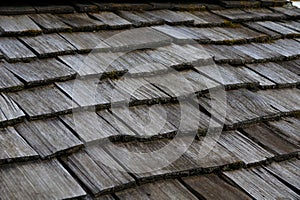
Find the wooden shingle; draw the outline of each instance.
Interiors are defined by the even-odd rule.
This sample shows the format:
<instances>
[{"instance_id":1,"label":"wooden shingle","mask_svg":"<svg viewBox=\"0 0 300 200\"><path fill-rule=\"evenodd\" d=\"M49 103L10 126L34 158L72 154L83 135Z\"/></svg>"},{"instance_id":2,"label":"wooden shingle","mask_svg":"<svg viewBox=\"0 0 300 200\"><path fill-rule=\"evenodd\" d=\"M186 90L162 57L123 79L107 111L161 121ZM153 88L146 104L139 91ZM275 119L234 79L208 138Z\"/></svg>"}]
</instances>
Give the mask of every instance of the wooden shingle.
<instances>
[{"instance_id":1,"label":"wooden shingle","mask_svg":"<svg viewBox=\"0 0 300 200\"><path fill-rule=\"evenodd\" d=\"M159 25L164 23L165 22L161 19L154 16L150 15L143 11L127 11L121 10L123 11L118 11L118 14L122 17L126 19L132 23L133 25L138 27L142 26Z\"/></svg>"},{"instance_id":2,"label":"wooden shingle","mask_svg":"<svg viewBox=\"0 0 300 200\"><path fill-rule=\"evenodd\" d=\"M71 175L67 171L56 159L51 159L53 160L38 161L14 164L5 165L0 167L0 180L1 178L0 188L1 198L6 200L7 199L31 199L34 197L45 199L63 199L83 197L86 193Z\"/></svg>"},{"instance_id":3,"label":"wooden shingle","mask_svg":"<svg viewBox=\"0 0 300 200\"><path fill-rule=\"evenodd\" d=\"M97 13L91 13L92 16L97 19L103 22L108 28L113 29L129 28L132 24L128 21L115 14L112 12L101 12Z\"/></svg>"},{"instance_id":4,"label":"wooden shingle","mask_svg":"<svg viewBox=\"0 0 300 200\"><path fill-rule=\"evenodd\" d=\"M48 33L53 32L60 32L71 31L71 27L61 21L57 16L49 14L33 14L28 16L42 28L44 32Z\"/></svg>"},{"instance_id":5,"label":"wooden shingle","mask_svg":"<svg viewBox=\"0 0 300 200\"><path fill-rule=\"evenodd\" d=\"M0 130L0 157L0 161L1 165L3 163L15 161L21 161L33 159L38 158L38 154L29 145L16 131L13 127L9 127L1 129Z\"/></svg>"},{"instance_id":6,"label":"wooden shingle","mask_svg":"<svg viewBox=\"0 0 300 200\"><path fill-rule=\"evenodd\" d=\"M4 67L4 63L0 63L0 91L7 91L18 90L23 88L23 83L18 79L8 70Z\"/></svg>"},{"instance_id":7,"label":"wooden shingle","mask_svg":"<svg viewBox=\"0 0 300 200\"><path fill-rule=\"evenodd\" d=\"M27 121L16 126L16 129L22 137L26 139L26 140L39 154L43 158L48 157L52 157L58 154L61 154L69 152L73 152L80 148L82 144L73 134L72 132L57 119L49 119L45 120L41 120L29 122Z\"/></svg>"},{"instance_id":8,"label":"wooden shingle","mask_svg":"<svg viewBox=\"0 0 300 200\"><path fill-rule=\"evenodd\" d=\"M152 11L147 11L147 14L149 14L153 16L158 17L162 19L168 23L174 25L188 24L192 24L194 21L195 20L191 17L184 15L179 12L177 12L169 10L156 10Z\"/></svg>"}]
</instances>

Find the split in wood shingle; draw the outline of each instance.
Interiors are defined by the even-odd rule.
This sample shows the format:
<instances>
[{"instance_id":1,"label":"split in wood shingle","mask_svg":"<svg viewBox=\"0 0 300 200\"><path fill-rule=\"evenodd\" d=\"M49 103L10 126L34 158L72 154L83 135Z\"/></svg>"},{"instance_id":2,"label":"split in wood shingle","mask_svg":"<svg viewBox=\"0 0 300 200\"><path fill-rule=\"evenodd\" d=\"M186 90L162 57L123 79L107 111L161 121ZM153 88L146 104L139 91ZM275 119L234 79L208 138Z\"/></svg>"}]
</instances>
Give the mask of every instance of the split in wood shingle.
<instances>
[{"instance_id":1,"label":"split in wood shingle","mask_svg":"<svg viewBox=\"0 0 300 200\"><path fill-rule=\"evenodd\" d=\"M44 57L55 56L63 54L68 54L72 53L76 50L74 46L73 46L58 34L45 34L40 36L32 37L24 37L20 38L23 42L27 44L39 57Z\"/></svg>"},{"instance_id":2,"label":"split in wood shingle","mask_svg":"<svg viewBox=\"0 0 300 200\"><path fill-rule=\"evenodd\" d=\"M5 59L9 62L25 61L32 60L37 57L36 56L36 55L23 44L18 39L10 37L1 37L0 40L0 50L3 54Z\"/></svg>"},{"instance_id":3,"label":"split in wood shingle","mask_svg":"<svg viewBox=\"0 0 300 200\"><path fill-rule=\"evenodd\" d=\"M13 127L9 127L1 129L0 130L0 160L0 164L2 164L8 162L22 161L27 160L34 159L38 158L38 154L32 148L16 131Z\"/></svg>"},{"instance_id":4,"label":"split in wood shingle","mask_svg":"<svg viewBox=\"0 0 300 200\"><path fill-rule=\"evenodd\" d=\"M25 115L23 112L15 102L9 97L5 94L0 94L0 106L1 104L0 113L0 126L4 126L10 124L14 124L21 121L24 117Z\"/></svg>"},{"instance_id":5,"label":"split in wood shingle","mask_svg":"<svg viewBox=\"0 0 300 200\"><path fill-rule=\"evenodd\" d=\"M256 168L252 169L246 169L238 170L230 172L223 172L225 176L232 180L248 194L252 197L256 199L263 199L267 198L272 199L286 198L295 199L299 198L299 195L294 192L283 183L277 179L269 172L262 168Z\"/></svg>"},{"instance_id":6,"label":"split in wood shingle","mask_svg":"<svg viewBox=\"0 0 300 200\"><path fill-rule=\"evenodd\" d=\"M28 16L24 15L16 15L14 16L0 16L0 30L3 34L11 36L14 35L19 35L28 34L33 35L40 34L42 31Z\"/></svg>"},{"instance_id":7,"label":"split in wood shingle","mask_svg":"<svg viewBox=\"0 0 300 200\"><path fill-rule=\"evenodd\" d=\"M106 153L100 145L94 145L87 147L87 152L82 152L75 153L62 160L72 171L94 195L98 196L102 194L119 190L131 186L135 185L135 180L126 172L124 170L110 155ZM109 162L110 166L104 165Z\"/></svg>"},{"instance_id":8,"label":"split in wood shingle","mask_svg":"<svg viewBox=\"0 0 300 200\"><path fill-rule=\"evenodd\" d=\"M71 31L71 27L61 21L57 16L50 14L32 14L34 15L29 15L30 18L42 28L45 33L56 32L67 32Z\"/></svg>"},{"instance_id":9,"label":"split in wood shingle","mask_svg":"<svg viewBox=\"0 0 300 200\"><path fill-rule=\"evenodd\" d=\"M20 124L15 127L18 132L38 153L42 158L49 157L54 157L55 155L68 153L73 152L79 149L82 144L73 134L72 132L57 119L49 119L45 120L32 121L30 122L26 121Z\"/></svg>"},{"instance_id":10,"label":"split in wood shingle","mask_svg":"<svg viewBox=\"0 0 300 200\"><path fill-rule=\"evenodd\" d=\"M76 33L61 33L60 35L63 37L70 43L80 52L89 52L93 50L94 51L106 51L110 48L109 47L97 33L93 32L80 32Z\"/></svg>"},{"instance_id":11,"label":"split in wood shingle","mask_svg":"<svg viewBox=\"0 0 300 200\"><path fill-rule=\"evenodd\" d=\"M83 13L74 13L72 14L62 14L58 15L61 20L65 23L72 27L73 30L76 31L89 31L98 30L105 27L105 24L102 22L98 20L91 19L87 14Z\"/></svg>"},{"instance_id":12,"label":"split in wood shingle","mask_svg":"<svg viewBox=\"0 0 300 200\"><path fill-rule=\"evenodd\" d=\"M129 28L132 24L128 21L115 14L112 12L100 12L98 13L91 13L92 16L97 19L103 22L108 28L112 29L116 29Z\"/></svg>"},{"instance_id":13,"label":"split in wood shingle","mask_svg":"<svg viewBox=\"0 0 300 200\"><path fill-rule=\"evenodd\" d=\"M247 136L251 138L266 149L273 153L280 158L289 157L289 155L295 155L300 150L300 146L295 145L284 139L280 132L277 131L268 127L267 125L263 124L257 124L259 125L254 125L243 129Z\"/></svg>"},{"instance_id":14,"label":"split in wood shingle","mask_svg":"<svg viewBox=\"0 0 300 200\"><path fill-rule=\"evenodd\" d=\"M55 59L44 59L42 60L38 60L32 61L28 63L10 63L12 64L7 63L6 62L5 67L23 81L25 82L25 84L30 86L50 83L56 81L64 81L75 77L76 76L76 72L69 68L67 66L60 62Z\"/></svg>"},{"instance_id":15,"label":"split in wood shingle","mask_svg":"<svg viewBox=\"0 0 300 200\"><path fill-rule=\"evenodd\" d=\"M39 87L31 89L23 90L16 93L11 93L8 95L18 103L18 104L31 119L42 118L46 116L53 116L64 113L69 113L75 108L79 106L75 103L53 85L45 87Z\"/></svg>"},{"instance_id":16,"label":"split in wood shingle","mask_svg":"<svg viewBox=\"0 0 300 200\"><path fill-rule=\"evenodd\" d=\"M0 91L10 91L19 90L23 88L23 83L18 79L9 71L4 67L4 63L0 63Z\"/></svg>"},{"instance_id":17,"label":"split in wood shingle","mask_svg":"<svg viewBox=\"0 0 300 200\"><path fill-rule=\"evenodd\" d=\"M187 188L192 190L196 192L196 196L199 198L203 198L210 200L223 200L224 198L228 198L233 200L237 200L241 199L250 200L251 198L237 188L229 184L225 181L216 175L214 174L211 174L207 175L203 175L184 178L182 178L183 182L186 184Z\"/></svg>"},{"instance_id":18,"label":"split in wood shingle","mask_svg":"<svg viewBox=\"0 0 300 200\"><path fill-rule=\"evenodd\" d=\"M175 198L182 199L187 199L194 200L198 199L186 188L177 180L165 180L159 182L151 183L134 188L125 190L120 192L117 192L116 195L118 199L123 200L132 198L139 199L139 198L144 199L171 199Z\"/></svg>"},{"instance_id":19,"label":"split in wood shingle","mask_svg":"<svg viewBox=\"0 0 300 200\"><path fill-rule=\"evenodd\" d=\"M0 167L0 180L1 178L0 188L1 198L6 199L30 199L34 197L45 199L65 199L82 197L86 195L85 191L81 187L75 180L67 171L56 159L51 159L53 160L38 161L14 164L4 165Z\"/></svg>"}]
</instances>

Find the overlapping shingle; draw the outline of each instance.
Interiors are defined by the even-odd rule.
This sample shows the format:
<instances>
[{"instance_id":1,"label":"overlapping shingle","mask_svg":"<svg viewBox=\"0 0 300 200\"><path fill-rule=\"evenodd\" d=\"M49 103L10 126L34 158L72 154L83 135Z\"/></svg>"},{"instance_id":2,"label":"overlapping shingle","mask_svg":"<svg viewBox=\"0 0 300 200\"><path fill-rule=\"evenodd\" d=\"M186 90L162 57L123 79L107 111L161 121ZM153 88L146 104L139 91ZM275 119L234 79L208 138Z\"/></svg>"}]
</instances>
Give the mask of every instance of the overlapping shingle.
<instances>
[{"instance_id":1,"label":"overlapping shingle","mask_svg":"<svg viewBox=\"0 0 300 200\"><path fill-rule=\"evenodd\" d=\"M37 14L29 15L29 17L43 29L43 31L47 33L52 32L60 32L71 31L71 27L61 21L57 16L51 14L47 14L47 13L45 14Z\"/></svg>"}]
</instances>

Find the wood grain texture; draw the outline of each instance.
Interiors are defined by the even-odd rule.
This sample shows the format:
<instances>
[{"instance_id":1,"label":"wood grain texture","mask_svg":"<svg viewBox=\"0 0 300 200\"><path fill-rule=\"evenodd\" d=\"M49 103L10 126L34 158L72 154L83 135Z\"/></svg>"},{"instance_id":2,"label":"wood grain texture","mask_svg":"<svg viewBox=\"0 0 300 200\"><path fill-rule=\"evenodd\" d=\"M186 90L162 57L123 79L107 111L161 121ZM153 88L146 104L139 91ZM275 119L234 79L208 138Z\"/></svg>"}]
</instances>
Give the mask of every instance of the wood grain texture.
<instances>
[{"instance_id":1,"label":"wood grain texture","mask_svg":"<svg viewBox=\"0 0 300 200\"><path fill-rule=\"evenodd\" d=\"M112 29L116 29L129 28L132 24L128 21L117 15L112 12L101 12L97 13L91 13L92 16L101 21L109 28Z\"/></svg>"},{"instance_id":2,"label":"wood grain texture","mask_svg":"<svg viewBox=\"0 0 300 200\"><path fill-rule=\"evenodd\" d=\"M270 158L274 157L274 155L261 147L248 138L244 136L240 133L240 132L236 131L235 132L231 132L223 133L222 134L219 139L218 142L219 143L223 146L229 151L239 158L247 165L256 164L265 161Z\"/></svg>"},{"instance_id":3,"label":"wood grain texture","mask_svg":"<svg viewBox=\"0 0 300 200\"><path fill-rule=\"evenodd\" d=\"M147 11L147 14L149 14L156 17L163 19L166 22L173 25L190 24L192 24L194 21L195 20L191 17L184 15L181 14L181 13L169 10L155 10L153 11Z\"/></svg>"},{"instance_id":4,"label":"wood grain texture","mask_svg":"<svg viewBox=\"0 0 300 200\"><path fill-rule=\"evenodd\" d=\"M17 39L16 38L8 37L1 37L0 40L0 49L3 54L4 58L9 62L25 61L32 60L37 57L36 56L32 51L31 51L23 44Z\"/></svg>"},{"instance_id":5,"label":"wood grain texture","mask_svg":"<svg viewBox=\"0 0 300 200\"><path fill-rule=\"evenodd\" d=\"M5 64L5 67L23 81L29 86L46 84L55 82L56 81L64 81L70 79L75 78L76 74L77 73L62 63L58 61L55 59L44 59L42 60L36 60L31 62L25 63L21 63Z\"/></svg>"},{"instance_id":6,"label":"wood grain texture","mask_svg":"<svg viewBox=\"0 0 300 200\"><path fill-rule=\"evenodd\" d=\"M24 84L8 70L5 68L5 64L4 63L0 63L0 91L10 91L19 90L23 88Z\"/></svg>"},{"instance_id":7,"label":"wood grain texture","mask_svg":"<svg viewBox=\"0 0 300 200\"><path fill-rule=\"evenodd\" d=\"M45 34L40 36L32 37L24 37L20 38L20 39L33 49L34 52L40 57L44 57L55 56L63 54L68 54L72 53L76 50L73 46L60 36L57 34Z\"/></svg>"},{"instance_id":8,"label":"wood grain texture","mask_svg":"<svg viewBox=\"0 0 300 200\"><path fill-rule=\"evenodd\" d=\"M300 196L294 192L289 188L277 179L271 174L263 168L255 168L253 169L246 169L238 170L230 172L223 172L225 176L229 178L233 181L247 193L251 196L256 199L265 199L267 198L272 199L285 198L296 199Z\"/></svg>"},{"instance_id":9,"label":"wood grain texture","mask_svg":"<svg viewBox=\"0 0 300 200\"><path fill-rule=\"evenodd\" d=\"M81 152L75 153L71 155L66 158L63 158L63 162L68 166L93 194L93 195L98 196L102 194L116 191L131 186L135 185L135 180L126 172L122 168L119 164L115 161L98 145L94 145L87 148L87 152ZM113 168L102 163L101 159L106 159L105 163L110 163Z\"/></svg>"},{"instance_id":10,"label":"wood grain texture","mask_svg":"<svg viewBox=\"0 0 300 200\"><path fill-rule=\"evenodd\" d=\"M251 138L257 143L264 147L266 149L276 154L279 158L294 154L298 152L300 147L284 139L285 138L280 135L280 133L274 130L270 129L267 125L263 124L259 124L246 128L243 129L247 136Z\"/></svg>"},{"instance_id":11,"label":"wood grain texture","mask_svg":"<svg viewBox=\"0 0 300 200\"><path fill-rule=\"evenodd\" d=\"M261 32L266 34L274 39L277 39L281 37L281 34L277 32L271 30L263 26L262 26L256 22L247 22L245 23L244 24L244 25L251 29Z\"/></svg>"},{"instance_id":12,"label":"wood grain texture","mask_svg":"<svg viewBox=\"0 0 300 200\"><path fill-rule=\"evenodd\" d=\"M48 119L46 120L41 120L29 122L27 121L16 126L16 129L22 137L26 139L26 140L39 154L43 158L49 157L53 157L59 154L65 154L63 153L73 152L78 149L79 149L82 144L73 134L72 132L57 119Z\"/></svg>"},{"instance_id":13,"label":"wood grain texture","mask_svg":"<svg viewBox=\"0 0 300 200\"><path fill-rule=\"evenodd\" d=\"M103 41L101 37L99 37L97 33L91 32L79 32L77 33L60 33L60 35L64 38L70 43L80 52L88 52L93 50L93 52L98 51L105 51L109 50L109 46L104 42Z\"/></svg>"},{"instance_id":14,"label":"wood grain texture","mask_svg":"<svg viewBox=\"0 0 300 200\"><path fill-rule=\"evenodd\" d=\"M131 50L144 49L157 47L166 45L171 43L172 42L171 38L164 34L157 31L152 28L148 27L144 27L146 28L140 28L132 29L115 33L116 34L110 34L108 38L107 36L105 35L110 33L105 31L99 32L99 35L105 38L104 42L111 46L113 51L126 50Z\"/></svg>"},{"instance_id":15,"label":"wood grain texture","mask_svg":"<svg viewBox=\"0 0 300 200\"><path fill-rule=\"evenodd\" d=\"M86 195L85 191L81 187L69 173L63 167L56 159L51 159L53 160L38 161L14 164L4 165L0 167L0 175L1 181L0 185L1 199L32 199L32 197L43 199L63 199L76 198L81 197Z\"/></svg>"},{"instance_id":16,"label":"wood grain texture","mask_svg":"<svg viewBox=\"0 0 300 200\"><path fill-rule=\"evenodd\" d=\"M128 11L120 10L122 11L117 11L118 15L119 15L125 19L131 22L134 26L139 27L144 26L159 25L164 23L165 22L161 19L154 16L150 15L143 11Z\"/></svg>"},{"instance_id":17,"label":"wood grain texture","mask_svg":"<svg viewBox=\"0 0 300 200\"><path fill-rule=\"evenodd\" d=\"M268 122L268 125L280 131L280 135L284 138L290 142L299 146L300 144L300 132L299 134L300 126L300 122L299 118L291 117L287 117L289 118L284 118L281 120L276 121L272 121Z\"/></svg>"},{"instance_id":18,"label":"wood grain texture","mask_svg":"<svg viewBox=\"0 0 300 200\"><path fill-rule=\"evenodd\" d=\"M105 27L105 25L103 22L96 20L92 19L85 13L73 13L71 14L62 14L58 15L61 20L68 25L71 26L74 31L89 31L98 30Z\"/></svg>"},{"instance_id":19,"label":"wood grain texture","mask_svg":"<svg viewBox=\"0 0 300 200\"><path fill-rule=\"evenodd\" d=\"M196 176L192 177L182 178L183 182L187 185L187 187L193 191L197 192L196 196L200 198L204 198L208 200L214 200L233 199L237 199L235 200L241 199L250 200L251 198L237 188L229 184L220 178L216 175L212 174L208 175L204 175Z\"/></svg>"},{"instance_id":20,"label":"wood grain texture","mask_svg":"<svg viewBox=\"0 0 300 200\"><path fill-rule=\"evenodd\" d=\"M246 65L247 67L274 82L280 87L284 87L291 86L298 84L300 77L282 66L279 64L271 62L267 63Z\"/></svg>"},{"instance_id":21,"label":"wood grain texture","mask_svg":"<svg viewBox=\"0 0 300 200\"><path fill-rule=\"evenodd\" d=\"M43 31L26 15L20 15L8 16L2 15L4 16L0 16L0 26L1 32L2 32L7 35L16 35L29 34L34 35L39 34Z\"/></svg>"},{"instance_id":22,"label":"wood grain texture","mask_svg":"<svg viewBox=\"0 0 300 200\"><path fill-rule=\"evenodd\" d=\"M0 113L0 126L5 126L10 124L14 124L21 121L25 116L25 115L21 109L19 107L10 97L5 94L0 94L0 106L1 104Z\"/></svg>"},{"instance_id":23,"label":"wood grain texture","mask_svg":"<svg viewBox=\"0 0 300 200\"><path fill-rule=\"evenodd\" d=\"M10 127L6 128L0 129L0 153L0 164L6 163L9 162L21 161L33 159L37 159L39 157L37 153L32 148L16 131L13 127Z\"/></svg>"},{"instance_id":24,"label":"wood grain texture","mask_svg":"<svg viewBox=\"0 0 300 200\"><path fill-rule=\"evenodd\" d=\"M136 187L137 188L129 189L116 193L116 195L119 199L123 200L132 198L141 200L144 199L150 200L161 199L175 199L190 200L197 199L193 194L182 185L179 181L175 180L164 180L166 181L162 181L148 184Z\"/></svg>"},{"instance_id":25,"label":"wood grain texture","mask_svg":"<svg viewBox=\"0 0 300 200\"><path fill-rule=\"evenodd\" d=\"M19 92L15 93L10 93L9 96L17 102L19 106L23 109L30 119L34 119L41 118L48 116L54 116L60 114L66 113L70 113L72 109L77 107L77 104L75 103L61 92L61 91L52 85L43 87L38 87L31 89L23 90Z\"/></svg>"},{"instance_id":26,"label":"wood grain texture","mask_svg":"<svg viewBox=\"0 0 300 200\"><path fill-rule=\"evenodd\" d=\"M239 9L226 9L222 10L213 10L212 12L218 15L220 15L233 22L249 21L252 20L258 20L262 19L262 17L258 15L251 13L249 13L243 10Z\"/></svg>"},{"instance_id":27,"label":"wood grain texture","mask_svg":"<svg viewBox=\"0 0 300 200\"><path fill-rule=\"evenodd\" d=\"M28 16L44 30L42 31L46 33L57 32L62 32L71 31L71 27L62 22L56 15L46 14L33 14Z\"/></svg>"},{"instance_id":28,"label":"wood grain texture","mask_svg":"<svg viewBox=\"0 0 300 200\"><path fill-rule=\"evenodd\" d=\"M300 35L300 33L297 31L287 27L275 22L269 21L265 21L267 22L256 22L260 25L273 31L280 33L281 35L290 36L296 36Z\"/></svg>"}]
</instances>

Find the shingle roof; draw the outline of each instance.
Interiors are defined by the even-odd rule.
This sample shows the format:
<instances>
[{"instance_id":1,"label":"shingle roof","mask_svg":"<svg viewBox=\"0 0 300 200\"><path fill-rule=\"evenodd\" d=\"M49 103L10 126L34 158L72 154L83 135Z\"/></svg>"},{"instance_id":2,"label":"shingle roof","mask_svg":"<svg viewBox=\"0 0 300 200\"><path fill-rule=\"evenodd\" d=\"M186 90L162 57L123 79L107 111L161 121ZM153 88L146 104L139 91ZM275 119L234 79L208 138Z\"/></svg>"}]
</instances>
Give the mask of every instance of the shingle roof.
<instances>
[{"instance_id":1,"label":"shingle roof","mask_svg":"<svg viewBox=\"0 0 300 200\"><path fill-rule=\"evenodd\" d=\"M21 6L6 5L0 8L0 199L64 199L73 198L96 199L277 199L300 199L299 157L300 141L300 59L300 10L282 0L232 1L219 0L212 3L123 3L75 2L66 4L44 5L33 4Z\"/></svg>"}]
</instances>

